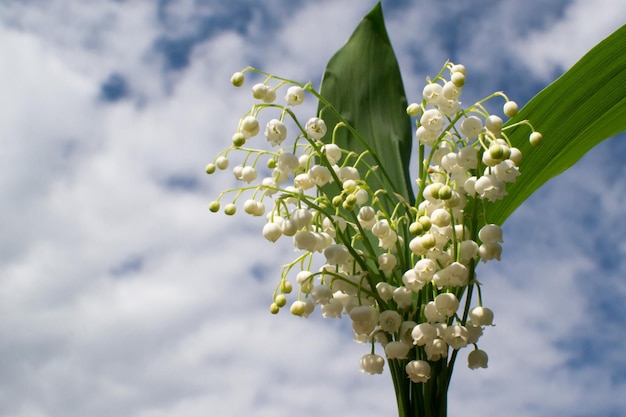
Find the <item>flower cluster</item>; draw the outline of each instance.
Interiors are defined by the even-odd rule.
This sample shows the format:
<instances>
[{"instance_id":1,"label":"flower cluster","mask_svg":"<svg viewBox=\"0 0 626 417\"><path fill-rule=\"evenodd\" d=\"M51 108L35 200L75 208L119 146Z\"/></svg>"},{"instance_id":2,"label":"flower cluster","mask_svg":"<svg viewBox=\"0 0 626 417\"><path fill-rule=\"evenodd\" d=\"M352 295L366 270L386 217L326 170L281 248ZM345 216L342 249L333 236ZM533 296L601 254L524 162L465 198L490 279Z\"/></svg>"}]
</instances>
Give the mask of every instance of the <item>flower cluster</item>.
<instances>
[{"instance_id":1,"label":"flower cluster","mask_svg":"<svg viewBox=\"0 0 626 417\"><path fill-rule=\"evenodd\" d=\"M407 113L415 119L420 162L416 172L417 196L414 202L369 184L384 184L383 168L367 164L366 151L359 155L334 143L337 130L350 128L337 111L309 84L301 84L249 68L233 75L231 82L238 87L244 84L244 72L250 71L266 75L265 81L252 86L253 106L240 120L231 145L206 166L207 173L227 169L233 153L241 155L241 162L231 170L243 186L222 192L208 208L217 213L227 195L233 199L222 208L227 215L235 214L240 198L245 212L253 216L266 216L262 234L269 242L290 238L297 253L296 259L284 266L269 310L275 314L288 304L292 314L306 318L318 308L324 318L350 317L356 342L371 344L371 352L360 359L361 372L381 374L386 358L395 371L401 370L414 383L425 383L434 378L446 378L459 350L472 344L468 359L469 368L487 368L487 354L476 345L485 327L493 325L493 312L484 306L475 270L478 263L501 259L502 229L484 217L485 206L507 196L506 184L514 182L520 173L521 152L509 142L506 131L519 124L529 125L531 144L538 145L542 138L527 121L505 125L502 118L487 111L483 103L495 97L504 98L503 116L512 117L518 112L517 104L498 92L464 109L459 101L465 81L465 67L447 62L439 74L424 87L421 102L408 105ZM320 101L320 112L301 122L294 110L309 95ZM325 111L340 121L334 126L326 126ZM283 103L276 103L279 90L285 89ZM384 349L384 357L375 353L376 344ZM269 118L263 130L261 116ZM262 131L266 141L257 138ZM476 305L472 296L478 294Z\"/></svg>"}]
</instances>

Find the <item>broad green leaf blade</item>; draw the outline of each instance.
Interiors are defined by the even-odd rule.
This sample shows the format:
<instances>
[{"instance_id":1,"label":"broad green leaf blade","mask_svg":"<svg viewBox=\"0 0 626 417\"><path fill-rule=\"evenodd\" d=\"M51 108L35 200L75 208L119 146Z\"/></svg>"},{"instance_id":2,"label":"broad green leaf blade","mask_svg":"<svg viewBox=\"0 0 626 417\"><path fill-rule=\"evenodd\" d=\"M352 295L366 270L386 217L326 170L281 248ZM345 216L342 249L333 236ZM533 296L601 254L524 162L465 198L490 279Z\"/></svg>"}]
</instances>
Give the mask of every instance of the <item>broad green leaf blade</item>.
<instances>
[{"instance_id":1,"label":"broad green leaf blade","mask_svg":"<svg viewBox=\"0 0 626 417\"><path fill-rule=\"evenodd\" d=\"M352 132L344 127L338 129L334 142L339 146L359 154L369 147L378 159L369 154L365 159L370 166L379 166L375 173L383 180L379 181L371 174L367 179L368 184L373 190L382 189L400 194L409 202L414 202L409 172L412 132L410 118L406 112L407 102L398 64L384 25L382 10L379 2L364 18L357 27L349 40L330 60L324 73L320 93L336 109L344 120L350 124L361 137L362 141ZM330 133L339 121L337 116L320 102L319 109ZM360 169L362 179L367 169ZM330 141L331 135L327 134L325 140Z\"/></svg>"},{"instance_id":2,"label":"broad green leaf blade","mask_svg":"<svg viewBox=\"0 0 626 417\"><path fill-rule=\"evenodd\" d=\"M548 180L568 169L593 147L604 140L626 130L626 24L596 46L568 71L534 97L510 123L527 118L544 137L542 145L534 149L528 142L529 130L524 126L516 127L509 136L514 145L522 151L523 158L520 168L521 174L515 183L507 186L509 195L501 202L488 207L487 220L501 225L515 209Z\"/></svg>"}]
</instances>

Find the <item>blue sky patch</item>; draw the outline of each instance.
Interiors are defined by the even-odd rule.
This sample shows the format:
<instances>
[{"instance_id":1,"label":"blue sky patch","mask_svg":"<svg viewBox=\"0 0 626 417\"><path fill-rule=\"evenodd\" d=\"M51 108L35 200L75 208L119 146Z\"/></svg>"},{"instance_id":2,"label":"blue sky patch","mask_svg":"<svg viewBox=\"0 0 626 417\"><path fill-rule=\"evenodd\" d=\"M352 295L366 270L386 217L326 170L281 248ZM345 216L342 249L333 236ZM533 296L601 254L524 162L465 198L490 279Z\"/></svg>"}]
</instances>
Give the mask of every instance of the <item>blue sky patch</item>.
<instances>
[{"instance_id":1,"label":"blue sky patch","mask_svg":"<svg viewBox=\"0 0 626 417\"><path fill-rule=\"evenodd\" d=\"M130 89L127 80L121 74L117 73L113 73L100 85L100 99L106 102L116 102L125 98L130 94Z\"/></svg>"}]
</instances>

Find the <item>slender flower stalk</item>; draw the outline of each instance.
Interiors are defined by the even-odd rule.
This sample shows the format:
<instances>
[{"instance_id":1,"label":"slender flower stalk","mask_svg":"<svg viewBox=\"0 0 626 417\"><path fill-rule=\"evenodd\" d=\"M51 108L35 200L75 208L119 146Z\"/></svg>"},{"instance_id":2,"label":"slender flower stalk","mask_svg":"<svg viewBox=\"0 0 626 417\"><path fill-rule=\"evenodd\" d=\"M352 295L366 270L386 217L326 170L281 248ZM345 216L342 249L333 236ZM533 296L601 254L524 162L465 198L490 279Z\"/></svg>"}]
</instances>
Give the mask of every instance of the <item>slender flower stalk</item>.
<instances>
[{"instance_id":1,"label":"slender flower stalk","mask_svg":"<svg viewBox=\"0 0 626 417\"><path fill-rule=\"evenodd\" d=\"M501 259L502 229L484 216L487 206L507 197L506 185L517 180L522 153L510 144L502 118L485 110L485 101L504 98L503 116L514 117L519 107L500 91L464 109L459 101L466 78L465 67L447 62L422 91L421 102L408 105L407 113L414 118L419 160L415 177L417 193L415 202L405 200L395 191L370 185L386 183L386 169L360 135L310 83L304 84L248 68L234 74L231 81L236 88L244 85L246 71L265 75L265 81L252 86L253 107L241 117L231 145L206 166L209 175L235 164L233 174L243 186L221 192L208 208L215 213L222 208L227 215L235 214L238 204L248 215L265 217L262 235L271 242L290 238L298 255L283 268L269 307L274 315L287 307L295 316L308 317L317 309L327 318L349 317L355 341L370 346L359 362L361 373L382 374L386 358L394 384L400 416L446 416L447 393L456 358L466 348L469 369L487 368L488 355L477 346L485 327L493 325L494 312L484 305L476 270L478 263ZM361 154L337 146L335 138L339 128L350 130L364 150ZM303 119L295 111L310 96L320 101L322 112ZM525 120L531 144L539 144L543 137ZM340 121L330 132L324 120L326 111ZM281 88L285 102L275 102Z\"/></svg>"}]
</instances>

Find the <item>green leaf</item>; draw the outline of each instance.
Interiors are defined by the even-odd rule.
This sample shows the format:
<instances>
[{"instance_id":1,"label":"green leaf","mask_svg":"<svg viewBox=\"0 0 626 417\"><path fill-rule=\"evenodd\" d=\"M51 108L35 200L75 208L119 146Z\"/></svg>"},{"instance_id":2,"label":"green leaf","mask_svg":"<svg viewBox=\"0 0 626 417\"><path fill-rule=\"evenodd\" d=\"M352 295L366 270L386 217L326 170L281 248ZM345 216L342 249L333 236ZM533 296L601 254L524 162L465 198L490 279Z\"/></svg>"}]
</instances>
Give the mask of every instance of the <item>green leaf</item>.
<instances>
[{"instance_id":1,"label":"green leaf","mask_svg":"<svg viewBox=\"0 0 626 417\"><path fill-rule=\"evenodd\" d=\"M487 221L501 225L515 209L548 180L568 169L593 147L604 140L626 130L626 24L596 46L568 71L534 97L509 124L527 118L543 136L543 144L535 148L528 143L529 130L524 126L516 127L509 136L513 144L522 151L523 158L520 168L521 173L516 182L507 186L509 195L500 203L491 205L487 211Z\"/></svg>"},{"instance_id":2,"label":"green leaf","mask_svg":"<svg viewBox=\"0 0 626 417\"><path fill-rule=\"evenodd\" d=\"M348 41L330 60L324 73L320 93L334 107L345 121L354 128L354 132L342 126L336 132L335 143L343 149L348 149L359 154L369 148L374 155L368 155L363 159L371 166L378 166L377 173L380 180L371 175L367 179L368 185L374 190L382 189L399 194L410 202L414 202L409 171L411 149L412 129L410 119L406 112L407 102L398 64L384 25L382 10L379 2L362 20ZM319 109L330 133L339 121L337 116L320 102ZM368 170L361 166L360 172L363 179ZM328 133L325 140L329 141L330 136ZM357 131L360 138L355 135Z\"/></svg>"}]
</instances>

